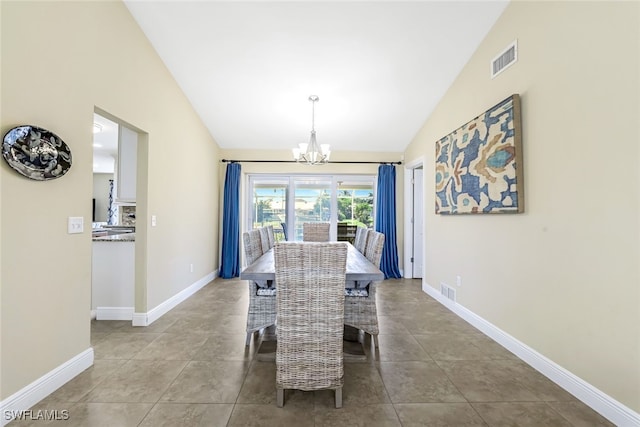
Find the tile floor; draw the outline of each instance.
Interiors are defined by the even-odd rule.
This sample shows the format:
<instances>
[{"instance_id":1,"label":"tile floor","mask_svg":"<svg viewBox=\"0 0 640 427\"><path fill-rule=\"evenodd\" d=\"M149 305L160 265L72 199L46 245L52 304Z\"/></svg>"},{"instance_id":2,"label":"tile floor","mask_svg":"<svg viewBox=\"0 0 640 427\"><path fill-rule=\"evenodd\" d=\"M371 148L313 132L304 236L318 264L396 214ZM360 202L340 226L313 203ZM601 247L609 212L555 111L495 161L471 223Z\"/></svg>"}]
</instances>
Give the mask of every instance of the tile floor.
<instances>
[{"instance_id":1,"label":"tile floor","mask_svg":"<svg viewBox=\"0 0 640 427\"><path fill-rule=\"evenodd\" d=\"M91 340L95 353L96 364L35 406L33 410L68 410L69 419L65 421L13 421L10 427L52 425L92 427L97 426L171 426L503 426L601 426L613 425L421 291L419 280L388 280L379 285L378 300L380 330L379 351L372 351L369 339L365 341L367 359L345 362L344 408L334 409L332 391L307 392L287 391L284 408L276 408L275 363L256 359L257 338L245 349L245 325L248 296L246 281L217 279L147 328L135 328L125 321L93 321L91 327Z\"/></svg>"}]
</instances>

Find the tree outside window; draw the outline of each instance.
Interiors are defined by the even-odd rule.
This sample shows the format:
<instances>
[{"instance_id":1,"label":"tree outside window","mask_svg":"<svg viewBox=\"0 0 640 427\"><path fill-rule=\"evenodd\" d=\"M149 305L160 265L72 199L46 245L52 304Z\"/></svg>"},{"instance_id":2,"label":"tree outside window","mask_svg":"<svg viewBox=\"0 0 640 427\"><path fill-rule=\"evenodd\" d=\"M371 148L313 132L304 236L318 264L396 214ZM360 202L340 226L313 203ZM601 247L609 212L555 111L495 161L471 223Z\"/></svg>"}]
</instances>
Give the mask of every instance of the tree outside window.
<instances>
[{"instance_id":1,"label":"tree outside window","mask_svg":"<svg viewBox=\"0 0 640 427\"><path fill-rule=\"evenodd\" d=\"M373 209L373 192L368 189L347 189L341 188L338 194L338 222L369 228L373 227L373 219L372 215Z\"/></svg>"}]
</instances>

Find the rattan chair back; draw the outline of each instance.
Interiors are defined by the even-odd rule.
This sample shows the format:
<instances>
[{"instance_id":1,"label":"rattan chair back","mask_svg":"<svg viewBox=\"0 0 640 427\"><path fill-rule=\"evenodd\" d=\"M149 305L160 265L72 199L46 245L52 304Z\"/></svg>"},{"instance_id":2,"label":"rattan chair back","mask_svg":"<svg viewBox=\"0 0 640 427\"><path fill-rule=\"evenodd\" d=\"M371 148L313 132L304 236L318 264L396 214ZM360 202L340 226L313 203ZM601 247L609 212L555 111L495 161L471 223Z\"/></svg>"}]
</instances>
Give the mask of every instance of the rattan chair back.
<instances>
[{"instance_id":1,"label":"rattan chair back","mask_svg":"<svg viewBox=\"0 0 640 427\"><path fill-rule=\"evenodd\" d=\"M303 241L308 242L328 242L330 238L330 223L320 222L318 223L303 223Z\"/></svg>"},{"instance_id":2,"label":"rattan chair back","mask_svg":"<svg viewBox=\"0 0 640 427\"><path fill-rule=\"evenodd\" d=\"M258 229L254 229L243 233L243 242L245 257L246 265L250 265L261 256L263 255L260 233Z\"/></svg>"},{"instance_id":3,"label":"rattan chair back","mask_svg":"<svg viewBox=\"0 0 640 427\"><path fill-rule=\"evenodd\" d=\"M266 227L261 227L257 229L259 231L261 242L261 246L263 254L270 250L269 240L268 231Z\"/></svg>"},{"instance_id":4,"label":"rattan chair back","mask_svg":"<svg viewBox=\"0 0 640 427\"><path fill-rule=\"evenodd\" d=\"M370 230L367 241L367 245L364 254L367 259L378 268L380 267L381 258L385 239L385 234L372 230Z\"/></svg>"},{"instance_id":5,"label":"rattan chair back","mask_svg":"<svg viewBox=\"0 0 640 427\"><path fill-rule=\"evenodd\" d=\"M344 293L346 269L347 247L346 243L312 243L280 242L274 249L276 281L278 288L276 297L277 317L276 383L278 406L283 406L283 389L309 390L332 389L336 390L336 407L341 407L341 395L344 378L343 357Z\"/></svg>"},{"instance_id":6,"label":"rattan chair back","mask_svg":"<svg viewBox=\"0 0 640 427\"><path fill-rule=\"evenodd\" d=\"M268 238L269 248L273 248L273 247L275 244L275 240L274 229L273 225L270 225L266 227L267 229Z\"/></svg>"},{"instance_id":7,"label":"rattan chair back","mask_svg":"<svg viewBox=\"0 0 640 427\"><path fill-rule=\"evenodd\" d=\"M368 235L370 230L367 228L362 227L358 227L356 231L354 243L354 247L359 251L364 254L365 248L366 248L367 238Z\"/></svg>"}]
</instances>

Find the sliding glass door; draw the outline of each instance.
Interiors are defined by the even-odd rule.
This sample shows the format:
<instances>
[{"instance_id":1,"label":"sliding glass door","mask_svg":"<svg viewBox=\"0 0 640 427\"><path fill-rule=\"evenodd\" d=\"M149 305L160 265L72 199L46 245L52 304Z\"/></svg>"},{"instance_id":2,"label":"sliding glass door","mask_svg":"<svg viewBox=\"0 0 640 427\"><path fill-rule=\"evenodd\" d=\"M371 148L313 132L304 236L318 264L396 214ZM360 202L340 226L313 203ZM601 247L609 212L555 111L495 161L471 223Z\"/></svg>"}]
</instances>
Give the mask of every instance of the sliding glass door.
<instances>
[{"instance_id":1,"label":"sliding glass door","mask_svg":"<svg viewBox=\"0 0 640 427\"><path fill-rule=\"evenodd\" d=\"M248 222L247 229L257 228L267 225L273 225L277 240L283 240L286 232L289 241L302 241L302 223L307 222L329 222L331 226L331 240L353 241L357 225L373 229L375 182L375 175L345 175L282 176L263 174L249 175L249 198L246 205Z\"/></svg>"},{"instance_id":2,"label":"sliding glass door","mask_svg":"<svg viewBox=\"0 0 640 427\"><path fill-rule=\"evenodd\" d=\"M373 217L374 190L372 182L345 179L344 181L338 181L337 194L337 213L338 217L337 228L337 240L353 242L355 238L355 232L357 227L373 228Z\"/></svg>"},{"instance_id":3,"label":"sliding glass door","mask_svg":"<svg viewBox=\"0 0 640 427\"><path fill-rule=\"evenodd\" d=\"M276 241L285 240L284 228L287 222L287 204L289 183L289 179L265 179L253 183L252 187L251 196L250 211L247 216L250 222L248 229L253 229L271 225L274 227L274 236Z\"/></svg>"},{"instance_id":4,"label":"sliding glass door","mask_svg":"<svg viewBox=\"0 0 640 427\"><path fill-rule=\"evenodd\" d=\"M303 223L308 222L332 222L331 184L331 180L303 178L294 180L294 206L293 229L293 238L289 240L299 241L303 240Z\"/></svg>"}]
</instances>

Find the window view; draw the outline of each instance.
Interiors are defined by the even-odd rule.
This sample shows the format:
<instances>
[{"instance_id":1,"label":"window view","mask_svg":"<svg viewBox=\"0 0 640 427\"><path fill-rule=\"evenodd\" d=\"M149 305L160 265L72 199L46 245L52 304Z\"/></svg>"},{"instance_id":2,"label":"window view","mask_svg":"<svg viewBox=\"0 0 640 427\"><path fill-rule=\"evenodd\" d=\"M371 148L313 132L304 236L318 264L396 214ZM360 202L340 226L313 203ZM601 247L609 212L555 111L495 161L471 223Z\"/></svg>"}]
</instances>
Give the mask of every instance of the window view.
<instances>
[{"instance_id":1,"label":"window view","mask_svg":"<svg viewBox=\"0 0 640 427\"><path fill-rule=\"evenodd\" d=\"M369 228L373 228L373 185L364 183L352 183L338 182L338 221Z\"/></svg>"},{"instance_id":2,"label":"window view","mask_svg":"<svg viewBox=\"0 0 640 427\"><path fill-rule=\"evenodd\" d=\"M349 241L353 243L357 226L368 228L373 228L373 187L372 183L342 182L338 180L337 201L338 214L337 233L337 241Z\"/></svg>"},{"instance_id":3,"label":"window view","mask_svg":"<svg viewBox=\"0 0 640 427\"><path fill-rule=\"evenodd\" d=\"M249 193L251 198L248 205L249 228L257 228L270 225L274 226L274 233L277 241L283 240L302 241L303 222L331 222L331 240L353 242L357 226L373 228L374 188L375 176L351 176L279 177L271 175L254 175L250 177Z\"/></svg>"},{"instance_id":4,"label":"window view","mask_svg":"<svg viewBox=\"0 0 640 427\"><path fill-rule=\"evenodd\" d=\"M331 181L303 181L295 183L295 213L294 236L293 240L297 241L302 240L303 234L303 223L308 222L331 222Z\"/></svg>"},{"instance_id":5,"label":"window view","mask_svg":"<svg viewBox=\"0 0 640 427\"><path fill-rule=\"evenodd\" d=\"M288 183L277 183L255 183L253 187L252 220L252 228L257 228L272 225L274 228L274 236L276 241L285 240L283 225L286 224L287 217L286 212L286 206Z\"/></svg>"}]
</instances>

